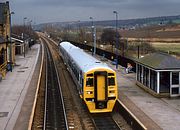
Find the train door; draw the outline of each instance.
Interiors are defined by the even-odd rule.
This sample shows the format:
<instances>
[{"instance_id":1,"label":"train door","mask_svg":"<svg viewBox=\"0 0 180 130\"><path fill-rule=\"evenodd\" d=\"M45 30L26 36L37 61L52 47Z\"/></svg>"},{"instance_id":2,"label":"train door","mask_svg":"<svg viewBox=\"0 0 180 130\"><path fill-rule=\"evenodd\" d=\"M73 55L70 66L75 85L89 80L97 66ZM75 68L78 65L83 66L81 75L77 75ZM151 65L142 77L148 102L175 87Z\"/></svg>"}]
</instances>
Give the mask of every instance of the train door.
<instances>
[{"instance_id":1,"label":"train door","mask_svg":"<svg viewBox=\"0 0 180 130\"><path fill-rule=\"evenodd\" d=\"M105 83L105 79L106 79L104 75L97 75L97 100L99 101L101 101L105 100L105 87L106 87Z\"/></svg>"},{"instance_id":2,"label":"train door","mask_svg":"<svg viewBox=\"0 0 180 130\"><path fill-rule=\"evenodd\" d=\"M94 86L95 92L94 90L95 96L96 108L98 109L102 109L107 107L107 72L103 71L98 71L94 73Z\"/></svg>"}]
</instances>

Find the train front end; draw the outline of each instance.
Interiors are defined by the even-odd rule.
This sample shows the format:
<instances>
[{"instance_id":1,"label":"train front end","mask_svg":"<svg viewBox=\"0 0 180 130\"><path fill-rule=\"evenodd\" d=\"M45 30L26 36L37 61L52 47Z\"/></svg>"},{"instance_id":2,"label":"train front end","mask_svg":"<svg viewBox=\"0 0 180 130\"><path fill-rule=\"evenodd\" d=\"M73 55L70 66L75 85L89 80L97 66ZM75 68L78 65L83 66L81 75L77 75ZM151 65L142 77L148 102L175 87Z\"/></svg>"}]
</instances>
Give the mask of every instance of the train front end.
<instances>
[{"instance_id":1,"label":"train front end","mask_svg":"<svg viewBox=\"0 0 180 130\"><path fill-rule=\"evenodd\" d=\"M114 106L117 99L118 92L117 91L117 87L116 74L113 70L101 68L100 68L86 72L84 76L84 96L83 94L84 100L91 114L92 113L99 113L108 112L112 112Z\"/></svg>"}]
</instances>

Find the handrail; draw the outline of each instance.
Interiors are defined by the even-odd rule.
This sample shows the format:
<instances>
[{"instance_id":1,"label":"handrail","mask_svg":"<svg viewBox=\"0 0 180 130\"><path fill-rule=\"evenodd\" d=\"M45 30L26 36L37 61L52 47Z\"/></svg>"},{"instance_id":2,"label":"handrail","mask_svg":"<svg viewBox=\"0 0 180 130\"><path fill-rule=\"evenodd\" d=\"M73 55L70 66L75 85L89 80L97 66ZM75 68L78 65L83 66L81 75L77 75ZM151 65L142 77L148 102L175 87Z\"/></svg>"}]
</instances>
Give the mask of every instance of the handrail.
<instances>
[{"instance_id":1,"label":"handrail","mask_svg":"<svg viewBox=\"0 0 180 130\"><path fill-rule=\"evenodd\" d=\"M1 65L0 66L0 74L3 76L1 77L5 77L5 74L7 66L7 62L5 62Z\"/></svg>"},{"instance_id":2,"label":"handrail","mask_svg":"<svg viewBox=\"0 0 180 130\"><path fill-rule=\"evenodd\" d=\"M6 69L7 65L7 62L5 62L1 65L0 66L0 71Z\"/></svg>"}]
</instances>

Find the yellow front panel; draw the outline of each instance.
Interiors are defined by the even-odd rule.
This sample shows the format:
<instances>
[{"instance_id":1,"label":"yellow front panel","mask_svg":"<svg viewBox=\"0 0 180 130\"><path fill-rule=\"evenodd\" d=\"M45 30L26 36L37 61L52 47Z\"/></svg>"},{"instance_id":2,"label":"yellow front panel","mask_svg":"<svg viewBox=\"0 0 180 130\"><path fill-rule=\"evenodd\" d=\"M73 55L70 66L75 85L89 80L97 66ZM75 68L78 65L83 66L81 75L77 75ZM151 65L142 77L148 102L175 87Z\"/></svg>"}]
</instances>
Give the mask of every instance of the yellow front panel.
<instances>
[{"instance_id":1,"label":"yellow front panel","mask_svg":"<svg viewBox=\"0 0 180 130\"><path fill-rule=\"evenodd\" d=\"M105 76L98 75L97 78L97 100L100 101L105 100Z\"/></svg>"},{"instance_id":2,"label":"yellow front panel","mask_svg":"<svg viewBox=\"0 0 180 130\"><path fill-rule=\"evenodd\" d=\"M92 113L99 113L108 112L112 112L113 109L116 101L118 92L117 90L117 86L116 73L115 73L110 70L106 70L98 68L98 70L94 70L90 71L89 72L85 74L84 79L85 79L84 82L84 93L83 97L86 104L91 114ZM106 78L113 77L115 78L115 85L108 85L107 94L108 97L115 97L115 99L108 100L107 104L107 108L101 109L96 109L95 103L94 100L90 101L87 101L86 98L90 98L94 99L95 93L97 93L97 99L98 101L105 100L105 76L99 75L97 75L96 79L93 80L97 80L97 87L96 91L98 92L93 91L95 90L94 87L95 89L95 84L94 82L93 86L87 86L86 83L87 78L94 78L96 77L92 76L87 77L87 74L95 74L93 73L97 71L107 71L107 73L112 73L115 75L113 76L109 76Z\"/></svg>"}]
</instances>

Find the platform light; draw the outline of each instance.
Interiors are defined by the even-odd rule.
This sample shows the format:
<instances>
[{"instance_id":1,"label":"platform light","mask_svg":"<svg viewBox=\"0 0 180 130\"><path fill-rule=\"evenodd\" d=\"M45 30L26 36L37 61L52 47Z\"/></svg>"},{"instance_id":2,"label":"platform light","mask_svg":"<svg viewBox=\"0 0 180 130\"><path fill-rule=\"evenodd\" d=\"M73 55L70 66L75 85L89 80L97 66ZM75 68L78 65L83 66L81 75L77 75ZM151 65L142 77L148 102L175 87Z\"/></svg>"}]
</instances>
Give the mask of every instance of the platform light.
<instances>
[{"instance_id":1,"label":"platform light","mask_svg":"<svg viewBox=\"0 0 180 130\"><path fill-rule=\"evenodd\" d=\"M113 11L113 12L116 16L116 69L118 69L118 50L117 52L118 46L118 33L117 29L118 21L118 12L117 11Z\"/></svg>"}]
</instances>

